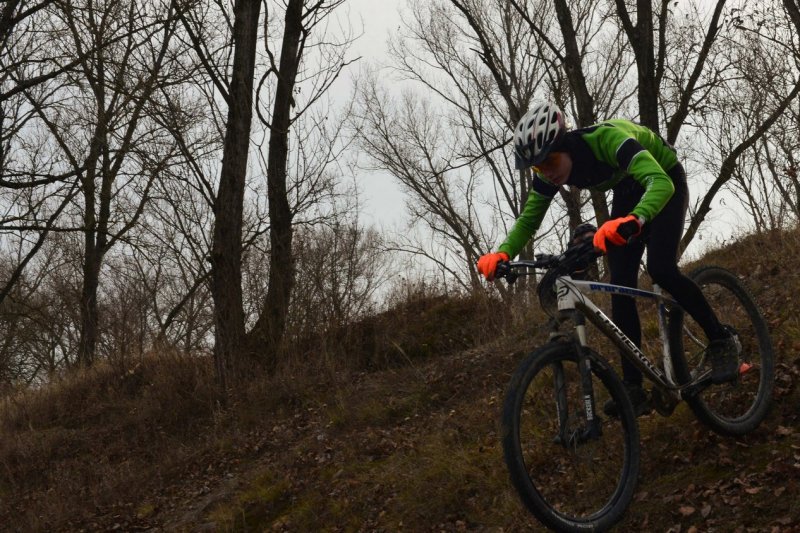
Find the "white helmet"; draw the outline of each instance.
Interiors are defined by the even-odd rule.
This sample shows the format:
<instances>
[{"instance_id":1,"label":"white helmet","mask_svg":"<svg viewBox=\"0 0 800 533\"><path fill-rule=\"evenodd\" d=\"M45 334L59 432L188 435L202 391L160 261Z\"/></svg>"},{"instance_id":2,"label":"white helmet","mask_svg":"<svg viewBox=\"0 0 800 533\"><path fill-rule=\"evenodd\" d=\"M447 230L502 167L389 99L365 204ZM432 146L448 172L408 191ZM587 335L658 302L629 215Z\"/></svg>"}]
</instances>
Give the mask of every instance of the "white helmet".
<instances>
[{"instance_id":1,"label":"white helmet","mask_svg":"<svg viewBox=\"0 0 800 533\"><path fill-rule=\"evenodd\" d=\"M552 149L561 139L566 131L564 116L562 111L554 103L548 102L535 103L530 110L520 120L514 134L516 169L523 169L541 163Z\"/></svg>"}]
</instances>

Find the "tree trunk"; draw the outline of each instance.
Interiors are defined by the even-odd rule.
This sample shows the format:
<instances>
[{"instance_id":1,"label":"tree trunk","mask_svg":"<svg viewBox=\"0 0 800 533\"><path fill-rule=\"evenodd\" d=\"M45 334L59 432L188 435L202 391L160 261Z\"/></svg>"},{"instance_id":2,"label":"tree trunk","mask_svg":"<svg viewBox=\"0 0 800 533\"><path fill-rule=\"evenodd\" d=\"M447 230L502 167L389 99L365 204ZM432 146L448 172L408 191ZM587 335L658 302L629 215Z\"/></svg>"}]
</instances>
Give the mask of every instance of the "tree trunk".
<instances>
[{"instance_id":1,"label":"tree trunk","mask_svg":"<svg viewBox=\"0 0 800 533\"><path fill-rule=\"evenodd\" d=\"M564 202L568 218L568 225L571 231L573 229L583 222L581 214L582 209L581 192L577 187L571 186L567 188L561 187L559 191Z\"/></svg>"},{"instance_id":2,"label":"tree trunk","mask_svg":"<svg viewBox=\"0 0 800 533\"><path fill-rule=\"evenodd\" d=\"M87 368L93 364L96 356L96 350L98 335L98 317L97 292L99 285L99 277L100 257L96 246L92 245L91 249L86 250L84 258L80 313L81 317L81 324L78 359L80 365ZM87 243L94 240L94 233L86 231Z\"/></svg>"},{"instance_id":3,"label":"tree trunk","mask_svg":"<svg viewBox=\"0 0 800 533\"><path fill-rule=\"evenodd\" d=\"M78 349L78 364L88 368L94 363L98 331L97 291L99 284L99 275L102 253L98 242L97 189L95 178L106 170L101 161L107 159L102 152L107 151L107 118L104 112L105 94L104 87L97 86L95 92L98 108L98 119L89 149L89 153L86 160L86 169L83 175L83 192L85 205L83 234L84 240L80 309L81 325Z\"/></svg>"},{"instance_id":4,"label":"tree trunk","mask_svg":"<svg viewBox=\"0 0 800 533\"><path fill-rule=\"evenodd\" d=\"M226 385L226 374L235 361L234 356L241 347L244 336L244 316L241 281L242 230L243 204L251 132L254 71L261 0L239 0L235 2L233 38L235 48L228 104L228 114L219 189L214 207L215 219L211 257L212 268L211 289L215 307L215 345L214 354L218 381L224 392Z\"/></svg>"},{"instance_id":5,"label":"tree trunk","mask_svg":"<svg viewBox=\"0 0 800 533\"><path fill-rule=\"evenodd\" d=\"M654 131L659 131L658 105L658 81L655 57L652 0L636 0L636 25L632 22L628 8L624 0L616 0L617 12L635 55L639 85L637 93L640 117L640 122Z\"/></svg>"},{"instance_id":6,"label":"tree trunk","mask_svg":"<svg viewBox=\"0 0 800 533\"><path fill-rule=\"evenodd\" d=\"M652 0L637 0L637 18L635 47L639 86L638 97L641 123L656 132L660 131L658 111L658 102L659 92L656 77Z\"/></svg>"},{"instance_id":7,"label":"tree trunk","mask_svg":"<svg viewBox=\"0 0 800 533\"><path fill-rule=\"evenodd\" d=\"M578 125L582 127L588 126L596 122L596 118L593 99L587 85L582 66L582 60L576 38L576 34L569 7L566 0L555 0L555 7L565 47L565 52L563 65L571 88L575 98L578 115Z\"/></svg>"},{"instance_id":8,"label":"tree trunk","mask_svg":"<svg viewBox=\"0 0 800 533\"><path fill-rule=\"evenodd\" d=\"M593 98L588 88L585 76L582 67L582 60L576 38L576 34L570 10L566 0L555 0L555 7L565 47L565 53L563 65L575 99L578 114L577 121L579 127L584 127L594 124L597 120ZM591 194L592 202L598 226L610 218L605 194L594 190ZM581 222L580 210L581 205L579 192L571 191L572 200L567 202L570 225L572 229ZM578 209L577 215L569 211L570 207Z\"/></svg>"},{"instance_id":9,"label":"tree trunk","mask_svg":"<svg viewBox=\"0 0 800 533\"><path fill-rule=\"evenodd\" d=\"M294 280L294 261L292 251L292 215L287 195L287 165L289 146L289 129L291 125L291 109L294 105L293 94L302 53L301 43L304 37L303 0L289 0L286 11L284 31L270 134L267 176L270 225L270 238L271 248L267 295L262 311L250 337L250 343L269 366L274 366L277 362L282 344Z\"/></svg>"}]
</instances>

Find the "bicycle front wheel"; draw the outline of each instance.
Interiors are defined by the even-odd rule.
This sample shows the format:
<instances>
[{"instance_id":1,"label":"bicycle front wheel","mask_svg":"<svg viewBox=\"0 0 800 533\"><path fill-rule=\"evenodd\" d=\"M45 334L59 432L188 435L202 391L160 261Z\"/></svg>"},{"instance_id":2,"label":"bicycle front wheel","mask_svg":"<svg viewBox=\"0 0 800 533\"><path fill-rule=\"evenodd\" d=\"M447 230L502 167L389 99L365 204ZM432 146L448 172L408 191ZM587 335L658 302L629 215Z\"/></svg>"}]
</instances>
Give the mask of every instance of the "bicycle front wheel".
<instances>
[{"instance_id":1,"label":"bicycle front wheel","mask_svg":"<svg viewBox=\"0 0 800 533\"><path fill-rule=\"evenodd\" d=\"M594 413L600 422L600 434L586 436L586 430L590 424L587 418L584 393L575 347L571 343L556 342L547 345L528 356L520 365L511 380L504 404L502 425L504 455L513 484L526 507L546 526L561 531L606 530L620 519L632 499L639 471L638 425L632 407L621 382L608 363L592 352L586 353L591 365L591 380L596 409L600 411L605 401L612 399L619 407L620 417L610 418Z\"/></svg>"},{"instance_id":2,"label":"bicycle front wheel","mask_svg":"<svg viewBox=\"0 0 800 533\"><path fill-rule=\"evenodd\" d=\"M715 432L731 436L742 435L755 429L768 414L774 383L774 353L766 322L748 292L733 273L718 267L703 267L688 274L698 285L714 311L722 322L733 327L742 346L739 378L732 382L709 386L694 396L688 396L686 400L696 417ZM675 376L680 384L690 383L710 371L710 364L705 355L707 341L702 329L686 314L680 310L671 310L669 320L669 333Z\"/></svg>"}]
</instances>

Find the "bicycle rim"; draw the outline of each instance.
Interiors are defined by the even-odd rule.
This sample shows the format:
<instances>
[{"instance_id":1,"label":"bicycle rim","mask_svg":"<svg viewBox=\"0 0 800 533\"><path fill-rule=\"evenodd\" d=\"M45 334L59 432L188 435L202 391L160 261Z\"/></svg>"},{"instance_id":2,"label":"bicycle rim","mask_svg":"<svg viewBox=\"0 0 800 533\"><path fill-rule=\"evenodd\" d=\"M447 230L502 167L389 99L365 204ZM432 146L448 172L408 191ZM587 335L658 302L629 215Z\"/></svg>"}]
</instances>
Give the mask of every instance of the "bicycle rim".
<instances>
[{"instance_id":1,"label":"bicycle rim","mask_svg":"<svg viewBox=\"0 0 800 533\"><path fill-rule=\"evenodd\" d=\"M754 302L744 287L732 272L716 267L706 267L689 274L698 285L721 321L735 329L742 347L740 373L739 379L733 382L710 386L694 397L687 398L687 402L700 420L713 430L724 435L740 435L754 430L766 416L770 404L774 380L774 354L766 323ZM676 376L684 384L710 370L710 362L706 360L704 352L707 341L702 330L687 313L677 313L676 324L670 326L673 345L678 355L674 360Z\"/></svg>"},{"instance_id":2,"label":"bicycle rim","mask_svg":"<svg viewBox=\"0 0 800 533\"><path fill-rule=\"evenodd\" d=\"M547 346L532 354L521 364L511 382L504 407L503 428L505 457L513 483L526 506L545 525L558 530L571 531L608 528L619 520L630 502L637 481L639 460L638 426L620 380L609 366L597 356L592 356L592 379L597 411L601 410L604 402L612 398L622 406L620 419L599 415L602 421L601 437L581 442L576 436L587 425L576 354L569 344L558 343ZM558 403L566 408L559 417ZM568 437L557 442L559 435Z\"/></svg>"}]
</instances>

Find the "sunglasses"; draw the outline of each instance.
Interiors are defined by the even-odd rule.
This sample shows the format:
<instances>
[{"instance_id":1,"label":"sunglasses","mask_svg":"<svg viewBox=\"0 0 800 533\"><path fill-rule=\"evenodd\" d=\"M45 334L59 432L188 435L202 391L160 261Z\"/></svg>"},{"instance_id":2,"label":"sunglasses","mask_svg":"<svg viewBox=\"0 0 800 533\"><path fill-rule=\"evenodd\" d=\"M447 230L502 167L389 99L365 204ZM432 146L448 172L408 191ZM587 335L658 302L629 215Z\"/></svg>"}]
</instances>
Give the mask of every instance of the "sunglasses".
<instances>
[{"instance_id":1,"label":"sunglasses","mask_svg":"<svg viewBox=\"0 0 800 533\"><path fill-rule=\"evenodd\" d=\"M537 173L542 174L554 169L557 165L562 154L558 152L551 152L540 164L533 166L533 170Z\"/></svg>"}]
</instances>

